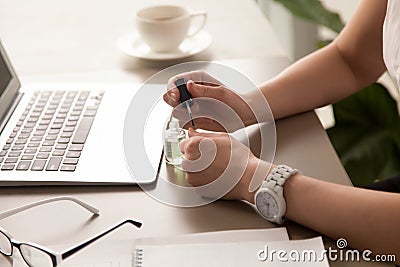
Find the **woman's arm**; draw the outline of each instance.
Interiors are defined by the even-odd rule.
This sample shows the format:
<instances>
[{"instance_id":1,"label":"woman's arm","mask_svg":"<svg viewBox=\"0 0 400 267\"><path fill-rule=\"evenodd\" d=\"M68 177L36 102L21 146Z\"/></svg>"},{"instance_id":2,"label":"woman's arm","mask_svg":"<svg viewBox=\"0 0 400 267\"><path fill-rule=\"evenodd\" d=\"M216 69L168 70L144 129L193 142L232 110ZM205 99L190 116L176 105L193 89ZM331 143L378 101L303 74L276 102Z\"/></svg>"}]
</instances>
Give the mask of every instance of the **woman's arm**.
<instances>
[{"instance_id":1,"label":"woman's arm","mask_svg":"<svg viewBox=\"0 0 400 267\"><path fill-rule=\"evenodd\" d=\"M389 193L369 190L329 183L311 178L298 174L288 179L284 186L284 194L287 205L287 210L286 217L293 221L315 230L334 239L345 238L348 242L350 246L361 250L366 249L370 250L375 254L395 254L398 263L400 259L400 233L399 229L400 221L400 194ZM254 204L254 192L252 197L250 194L246 200Z\"/></svg>"},{"instance_id":2,"label":"woman's arm","mask_svg":"<svg viewBox=\"0 0 400 267\"><path fill-rule=\"evenodd\" d=\"M326 47L298 61L272 80L262 85L261 89L269 104L276 119L303 112L335 102L350 95L377 80L386 69L383 59L382 46L382 31L386 10L387 0L363 0L354 16L336 40Z\"/></svg>"}]
</instances>

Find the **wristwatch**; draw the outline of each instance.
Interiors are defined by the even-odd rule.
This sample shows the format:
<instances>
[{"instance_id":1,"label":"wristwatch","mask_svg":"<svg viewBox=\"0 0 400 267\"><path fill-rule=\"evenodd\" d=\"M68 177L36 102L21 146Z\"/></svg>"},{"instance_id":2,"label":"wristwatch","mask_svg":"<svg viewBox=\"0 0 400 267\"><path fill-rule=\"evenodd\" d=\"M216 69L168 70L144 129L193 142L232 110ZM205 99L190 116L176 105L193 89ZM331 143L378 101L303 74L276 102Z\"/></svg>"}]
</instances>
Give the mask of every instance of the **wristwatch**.
<instances>
[{"instance_id":1,"label":"wristwatch","mask_svg":"<svg viewBox=\"0 0 400 267\"><path fill-rule=\"evenodd\" d=\"M271 222L278 224L283 224L283 218L286 212L286 203L283 192L283 187L288 178L295 174L299 173L299 171L295 169L285 165L277 165L268 175L266 179L262 184L259 190L256 192L254 201L257 210L262 217Z\"/></svg>"}]
</instances>

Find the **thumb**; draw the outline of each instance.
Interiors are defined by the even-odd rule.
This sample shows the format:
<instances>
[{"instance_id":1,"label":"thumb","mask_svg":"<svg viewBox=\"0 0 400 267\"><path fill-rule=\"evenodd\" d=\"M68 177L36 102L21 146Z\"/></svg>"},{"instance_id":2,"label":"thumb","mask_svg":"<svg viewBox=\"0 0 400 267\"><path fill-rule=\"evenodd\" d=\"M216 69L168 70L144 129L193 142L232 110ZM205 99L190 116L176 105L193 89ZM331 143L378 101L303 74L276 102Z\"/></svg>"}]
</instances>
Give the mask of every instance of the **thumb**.
<instances>
[{"instance_id":1,"label":"thumb","mask_svg":"<svg viewBox=\"0 0 400 267\"><path fill-rule=\"evenodd\" d=\"M220 86L216 86L204 85L196 83L191 80L187 82L187 86L188 90L192 96L193 97L206 97L218 99L221 95L221 93L220 95L221 88Z\"/></svg>"},{"instance_id":2,"label":"thumb","mask_svg":"<svg viewBox=\"0 0 400 267\"><path fill-rule=\"evenodd\" d=\"M189 128L188 132L188 136L191 137L198 136L208 138L219 137L223 135L228 135L225 133L220 133L204 132L198 132L194 129L193 128Z\"/></svg>"}]
</instances>

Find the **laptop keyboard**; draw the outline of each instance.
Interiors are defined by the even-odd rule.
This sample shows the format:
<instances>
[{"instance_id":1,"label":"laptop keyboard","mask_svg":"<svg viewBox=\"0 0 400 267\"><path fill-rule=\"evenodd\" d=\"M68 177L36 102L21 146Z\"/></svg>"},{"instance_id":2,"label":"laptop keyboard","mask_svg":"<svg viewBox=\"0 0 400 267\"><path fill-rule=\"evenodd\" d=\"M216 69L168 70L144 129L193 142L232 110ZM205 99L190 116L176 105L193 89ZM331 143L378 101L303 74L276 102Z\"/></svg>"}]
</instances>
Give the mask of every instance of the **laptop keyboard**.
<instances>
[{"instance_id":1,"label":"laptop keyboard","mask_svg":"<svg viewBox=\"0 0 400 267\"><path fill-rule=\"evenodd\" d=\"M105 91L36 91L27 106L5 144L0 152L0 170L3 171L62 171L71 172L75 171L77 165L102 98Z\"/></svg>"}]
</instances>

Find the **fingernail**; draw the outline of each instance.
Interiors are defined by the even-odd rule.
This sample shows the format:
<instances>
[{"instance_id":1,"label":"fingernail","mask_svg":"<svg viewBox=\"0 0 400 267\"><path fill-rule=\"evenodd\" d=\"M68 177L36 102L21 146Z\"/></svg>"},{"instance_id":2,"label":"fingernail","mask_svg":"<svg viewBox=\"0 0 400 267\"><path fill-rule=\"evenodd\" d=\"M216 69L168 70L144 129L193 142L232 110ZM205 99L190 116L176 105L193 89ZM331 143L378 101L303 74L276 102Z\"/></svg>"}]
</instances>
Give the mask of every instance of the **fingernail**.
<instances>
[{"instance_id":1,"label":"fingernail","mask_svg":"<svg viewBox=\"0 0 400 267\"><path fill-rule=\"evenodd\" d=\"M190 128L188 130L192 132L195 131L192 127L188 127Z\"/></svg>"},{"instance_id":2,"label":"fingernail","mask_svg":"<svg viewBox=\"0 0 400 267\"><path fill-rule=\"evenodd\" d=\"M171 99L175 102L177 101L177 97L175 93L171 93L170 95Z\"/></svg>"}]
</instances>

